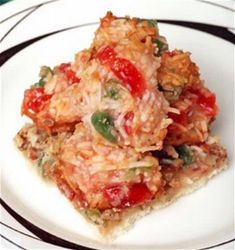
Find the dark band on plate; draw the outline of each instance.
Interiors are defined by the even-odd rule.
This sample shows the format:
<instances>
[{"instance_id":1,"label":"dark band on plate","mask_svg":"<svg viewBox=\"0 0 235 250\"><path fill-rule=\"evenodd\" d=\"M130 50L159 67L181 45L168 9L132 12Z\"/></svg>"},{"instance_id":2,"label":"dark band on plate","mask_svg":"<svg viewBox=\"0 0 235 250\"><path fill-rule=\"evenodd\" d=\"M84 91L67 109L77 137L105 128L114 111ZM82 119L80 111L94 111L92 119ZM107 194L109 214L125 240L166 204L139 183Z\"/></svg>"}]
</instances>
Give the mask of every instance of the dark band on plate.
<instances>
[{"instance_id":1,"label":"dark band on plate","mask_svg":"<svg viewBox=\"0 0 235 250\"><path fill-rule=\"evenodd\" d=\"M226 244L228 244L235 241L235 238L221 243L219 243L215 245L203 248L197 250L206 250L218 247L222 246Z\"/></svg>"},{"instance_id":2,"label":"dark band on plate","mask_svg":"<svg viewBox=\"0 0 235 250\"><path fill-rule=\"evenodd\" d=\"M27 249L23 247L11 240L4 236L5 235L0 234L0 237L8 242L18 248L23 250L27 250Z\"/></svg>"},{"instance_id":3,"label":"dark band on plate","mask_svg":"<svg viewBox=\"0 0 235 250\"><path fill-rule=\"evenodd\" d=\"M235 12L235 10L226 6L217 3L204 0L195 0L202 3L210 4L210 5L225 9L226 10L230 11ZM0 21L0 25L1 24L10 19L20 14L32 9L33 8L37 7L38 5L34 5L34 6L29 7L13 14L7 17ZM39 5L44 5L58 1L59 0L50 0L45 2L44 2L40 4Z\"/></svg>"},{"instance_id":4,"label":"dark band on plate","mask_svg":"<svg viewBox=\"0 0 235 250\"><path fill-rule=\"evenodd\" d=\"M77 25L62 29L58 30L36 37L24 42L14 46L4 51L0 54L0 67L8 60L20 51L34 43L45 38L55 34L60 33L65 31L74 29L82 27L94 25L99 23L97 22L91 22L93 23L89 23L78 25Z\"/></svg>"},{"instance_id":5,"label":"dark band on plate","mask_svg":"<svg viewBox=\"0 0 235 250\"><path fill-rule=\"evenodd\" d=\"M17 26L25 19L29 16L35 11L43 5L39 5L34 8L29 11L31 12L29 12L17 21L8 31L4 34L0 40L0 42L4 42L3 41L15 28Z\"/></svg>"},{"instance_id":6,"label":"dark band on plate","mask_svg":"<svg viewBox=\"0 0 235 250\"><path fill-rule=\"evenodd\" d=\"M84 247L68 241L54 235L36 226L18 214L11 208L0 198L0 203L17 221L34 234L44 241L48 243L67 248L71 249L86 250L93 250L90 248ZM215 36L223 39L230 43L235 44L235 35L226 28L214 25L201 23L175 20L157 20L161 23L165 23L168 24L181 26L197 30L208 33ZM59 30L39 36L19 44L13 47L2 52L0 56L0 66L1 66L16 54L20 51L34 43L45 38L58 33L77 28L87 26L98 24L99 23L89 23L87 24L77 25ZM235 240L235 238L230 240L214 245L199 249L197 250L205 250L214 248L231 242Z\"/></svg>"},{"instance_id":7,"label":"dark band on plate","mask_svg":"<svg viewBox=\"0 0 235 250\"><path fill-rule=\"evenodd\" d=\"M1 24L10 19L29 10L36 8L36 7L44 5L58 1L59 0L50 0L45 2L44 2L40 4L35 5L22 10L11 15L7 17L0 21L0 25Z\"/></svg>"},{"instance_id":8,"label":"dark band on plate","mask_svg":"<svg viewBox=\"0 0 235 250\"><path fill-rule=\"evenodd\" d=\"M41 239L37 237L31 235L17 229L3 222L0 222L0 224L9 229L13 231L23 235L30 238L40 241L41 241Z\"/></svg>"},{"instance_id":9,"label":"dark band on plate","mask_svg":"<svg viewBox=\"0 0 235 250\"><path fill-rule=\"evenodd\" d=\"M1 24L10 19L29 10L31 10L27 13L14 24L2 37L0 40L1 43L16 27L24 20L28 17L34 12L41 7L48 4L58 1L59 0L50 0L37 5L32 6L28 8L13 14L6 18L1 21L0 20L0 24Z\"/></svg>"},{"instance_id":10,"label":"dark band on plate","mask_svg":"<svg viewBox=\"0 0 235 250\"><path fill-rule=\"evenodd\" d=\"M36 226L27 220L17 213L11 208L1 199L0 198L0 203L12 217L13 217L22 225L27 229L40 238L45 242L59 246L71 249L82 250L96 250L91 248L90 248L79 245L76 244L63 239L56 236ZM235 238L230 240L226 241L213 245L204 248L196 249L199 250L206 250L221 246L232 242L235 241Z\"/></svg>"},{"instance_id":11,"label":"dark band on plate","mask_svg":"<svg viewBox=\"0 0 235 250\"><path fill-rule=\"evenodd\" d=\"M218 3L205 0L198 0L196 1L204 3L217 7L222 8L229 11L235 12L235 10L226 6L222 5L223 4L218 4Z\"/></svg>"},{"instance_id":12,"label":"dark band on plate","mask_svg":"<svg viewBox=\"0 0 235 250\"><path fill-rule=\"evenodd\" d=\"M217 26L216 25L193 22L174 20L167 20L161 19L157 22L181 26L201 31L215 36L223 39L234 44L235 44L235 35L225 27ZM58 33L77 28L93 25L98 24L97 22L92 22L94 23L88 23L69 27L51 32L31 39L8 49L4 51L0 54L0 66L1 66L9 59L17 53L23 49L34 43L47 37Z\"/></svg>"},{"instance_id":13,"label":"dark band on plate","mask_svg":"<svg viewBox=\"0 0 235 250\"><path fill-rule=\"evenodd\" d=\"M25 219L11 208L1 199L0 198L0 203L7 212L13 217L22 225L31 232L45 242L59 246L71 249L84 250L94 250L94 249L81 246L63 239L56 236L36 226L32 223Z\"/></svg>"},{"instance_id":14,"label":"dark band on plate","mask_svg":"<svg viewBox=\"0 0 235 250\"><path fill-rule=\"evenodd\" d=\"M158 20L161 23L171 24L174 25L181 26L193 29L207 33L223 39L234 44L235 44L235 35L230 31L229 31L227 27L224 27L211 24L201 23L197 22L193 22L177 20L160 20L162 19Z\"/></svg>"}]
</instances>

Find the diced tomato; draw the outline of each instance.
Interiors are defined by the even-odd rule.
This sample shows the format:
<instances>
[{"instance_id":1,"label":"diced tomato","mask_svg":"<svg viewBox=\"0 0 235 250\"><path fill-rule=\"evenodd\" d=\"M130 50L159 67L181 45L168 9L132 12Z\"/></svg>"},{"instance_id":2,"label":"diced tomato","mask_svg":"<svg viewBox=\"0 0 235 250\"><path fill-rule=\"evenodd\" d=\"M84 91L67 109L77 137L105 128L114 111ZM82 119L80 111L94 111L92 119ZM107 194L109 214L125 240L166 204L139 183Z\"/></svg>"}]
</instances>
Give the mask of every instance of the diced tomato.
<instances>
[{"instance_id":1,"label":"diced tomato","mask_svg":"<svg viewBox=\"0 0 235 250\"><path fill-rule=\"evenodd\" d=\"M56 123L54 119L47 111L48 111L47 106L51 103L47 102L51 99L52 95L50 95L44 94L44 89L42 88L37 88L32 89L25 90L25 94L22 106L22 113L30 118L36 123L37 127L41 128L49 133L54 133L67 132L74 131L76 125L78 121L63 123ZM44 111L39 116L38 115L39 111Z\"/></svg>"},{"instance_id":2,"label":"diced tomato","mask_svg":"<svg viewBox=\"0 0 235 250\"><path fill-rule=\"evenodd\" d=\"M148 188L145 183L134 183L128 187L128 186L120 184L116 184L112 186L105 189L105 196L108 200L110 204L112 207L123 208L133 206L150 200L154 196L153 195Z\"/></svg>"},{"instance_id":3,"label":"diced tomato","mask_svg":"<svg viewBox=\"0 0 235 250\"><path fill-rule=\"evenodd\" d=\"M69 63L62 63L62 64L58 66L60 67L58 67L61 72L65 73L68 68L70 68L71 64Z\"/></svg>"},{"instance_id":4,"label":"diced tomato","mask_svg":"<svg viewBox=\"0 0 235 250\"><path fill-rule=\"evenodd\" d=\"M153 195L150 191L146 185L147 184L141 183L135 183L131 186L129 196L129 201L131 205L135 205L138 204L151 200L151 199L153 196Z\"/></svg>"},{"instance_id":5,"label":"diced tomato","mask_svg":"<svg viewBox=\"0 0 235 250\"><path fill-rule=\"evenodd\" d=\"M209 89L204 88L200 87L202 88L193 88L189 89L189 92L194 94L197 96L196 101L196 102L202 109L205 113L206 114L212 117L214 117L217 113L216 99L215 95L208 90Z\"/></svg>"},{"instance_id":6,"label":"diced tomato","mask_svg":"<svg viewBox=\"0 0 235 250\"><path fill-rule=\"evenodd\" d=\"M173 133L177 132L178 130L179 132L179 127L175 124L181 124L179 125L187 126L188 122L188 116L186 111L181 111L180 114L172 113L168 113L168 117L172 119L173 121L173 123L168 126L168 132Z\"/></svg>"},{"instance_id":7,"label":"diced tomato","mask_svg":"<svg viewBox=\"0 0 235 250\"><path fill-rule=\"evenodd\" d=\"M109 46L106 46L104 49L98 52L97 57L102 64L109 63L111 63L117 56L117 55L113 48Z\"/></svg>"},{"instance_id":8,"label":"diced tomato","mask_svg":"<svg viewBox=\"0 0 235 250\"><path fill-rule=\"evenodd\" d=\"M107 64L118 79L122 81L123 85L131 92L131 94L135 96L139 96L143 93L146 88L144 79L142 75L132 62L124 58L122 58L118 57L116 53L112 47L108 46L101 51L97 54L97 58L99 59L102 64Z\"/></svg>"},{"instance_id":9,"label":"diced tomato","mask_svg":"<svg viewBox=\"0 0 235 250\"><path fill-rule=\"evenodd\" d=\"M175 122L180 124L184 126L186 126L188 122L188 118L187 113L188 112L182 111L179 113L181 114L171 113L168 114L169 118L170 118Z\"/></svg>"},{"instance_id":10,"label":"diced tomato","mask_svg":"<svg viewBox=\"0 0 235 250\"><path fill-rule=\"evenodd\" d=\"M51 99L52 95L45 94L44 92L44 88L31 88L33 89L29 89L25 90L24 94L24 98L22 106L22 114L26 114L26 116L29 112L35 114L41 111L47 101Z\"/></svg>"},{"instance_id":11,"label":"diced tomato","mask_svg":"<svg viewBox=\"0 0 235 250\"><path fill-rule=\"evenodd\" d=\"M174 134L179 132L181 133L180 137L183 138L183 134L179 125L186 126L190 123L194 123L198 120L196 119L198 113L202 115L199 119L203 119L207 124L216 116L217 112L216 100L215 95L206 88L202 86L194 86L192 87L186 87L181 94L179 98L179 102L176 101L173 105L173 107L177 107L177 106L182 100L187 101L188 105L187 109L185 111L181 111L180 114L170 113L168 115L173 121L173 123L169 125L167 129L170 134ZM193 136L193 132L188 134L187 138L190 138L189 141L195 143L197 140L195 136Z\"/></svg>"},{"instance_id":12,"label":"diced tomato","mask_svg":"<svg viewBox=\"0 0 235 250\"><path fill-rule=\"evenodd\" d=\"M168 132L172 134L178 132L179 131L179 127L174 123L173 123L169 125L167 129L168 129Z\"/></svg>"},{"instance_id":13,"label":"diced tomato","mask_svg":"<svg viewBox=\"0 0 235 250\"><path fill-rule=\"evenodd\" d=\"M124 58L116 58L112 64L111 69L115 75L119 78L131 93L131 94L135 96L139 96L143 93L146 88L144 80L141 74L133 64L128 60Z\"/></svg>"},{"instance_id":14,"label":"diced tomato","mask_svg":"<svg viewBox=\"0 0 235 250\"><path fill-rule=\"evenodd\" d=\"M123 126L127 134L130 135L132 132L132 127L131 125L134 117L134 113L132 112L128 112L124 117L125 121Z\"/></svg>"},{"instance_id":15,"label":"diced tomato","mask_svg":"<svg viewBox=\"0 0 235 250\"><path fill-rule=\"evenodd\" d=\"M71 70L67 70L66 72L66 76L68 79L69 80L69 84L78 83L80 82L80 79L76 76L75 72Z\"/></svg>"},{"instance_id":16,"label":"diced tomato","mask_svg":"<svg viewBox=\"0 0 235 250\"><path fill-rule=\"evenodd\" d=\"M71 64L69 63L63 63L58 67L61 72L64 73L68 80L68 84L70 85L75 83L79 83L80 81L81 80L77 77L75 72L71 70Z\"/></svg>"}]
</instances>

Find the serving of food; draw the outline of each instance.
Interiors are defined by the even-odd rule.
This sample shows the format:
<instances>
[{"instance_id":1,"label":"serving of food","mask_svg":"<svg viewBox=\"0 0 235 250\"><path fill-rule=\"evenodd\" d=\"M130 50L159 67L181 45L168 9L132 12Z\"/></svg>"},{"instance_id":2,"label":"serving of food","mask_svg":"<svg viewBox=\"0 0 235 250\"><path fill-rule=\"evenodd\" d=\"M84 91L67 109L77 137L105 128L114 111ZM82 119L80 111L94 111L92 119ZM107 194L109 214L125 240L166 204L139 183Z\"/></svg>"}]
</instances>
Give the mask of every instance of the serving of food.
<instances>
[{"instance_id":1,"label":"serving of food","mask_svg":"<svg viewBox=\"0 0 235 250\"><path fill-rule=\"evenodd\" d=\"M97 226L102 236L107 237L115 235L132 224L138 218L147 214L150 210L163 207L171 203L181 196L198 189L227 166L227 152L220 144L217 137L211 134L210 127L218 112L215 94L208 89L200 77L199 68L190 58L190 53L176 49L169 51L166 38L159 34L157 20L115 16L109 11L101 20L90 48L78 52L73 62L63 63L54 67L42 66L40 72L40 80L24 91L21 113L31 119L32 123L25 125L18 133L15 138L16 145L40 172L42 177L55 183L61 191L86 218Z\"/></svg>"}]
</instances>

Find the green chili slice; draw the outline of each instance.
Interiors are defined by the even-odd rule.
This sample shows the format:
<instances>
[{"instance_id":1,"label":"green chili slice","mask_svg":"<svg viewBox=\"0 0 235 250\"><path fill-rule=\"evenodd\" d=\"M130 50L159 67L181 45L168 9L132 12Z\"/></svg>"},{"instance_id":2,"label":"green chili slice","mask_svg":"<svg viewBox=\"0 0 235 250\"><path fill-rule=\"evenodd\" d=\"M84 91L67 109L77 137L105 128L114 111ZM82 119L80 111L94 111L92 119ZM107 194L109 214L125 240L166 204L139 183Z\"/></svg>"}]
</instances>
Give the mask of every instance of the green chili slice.
<instances>
[{"instance_id":1,"label":"green chili slice","mask_svg":"<svg viewBox=\"0 0 235 250\"><path fill-rule=\"evenodd\" d=\"M54 73L52 69L50 67L46 66L42 66L40 70L40 71L39 75L40 79L39 81L32 85L31 84L31 88L33 88L44 87L45 83L51 78L49 77L52 77Z\"/></svg>"},{"instance_id":2,"label":"green chili slice","mask_svg":"<svg viewBox=\"0 0 235 250\"><path fill-rule=\"evenodd\" d=\"M160 51L161 51L164 45L164 43L158 39L156 41L157 46L159 50Z\"/></svg>"},{"instance_id":3,"label":"green chili slice","mask_svg":"<svg viewBox=\"0 0 235 250\"><path fill-rule=\"evenodd\" d=\"M162 52L168 50L168 45L165 37L161 36L159 36L154 42L156 43L158 50L157 55L160 56Z\"/></svg>"},{"instance_id":4,"label":"green chili slice","mask_svg":"<svg viewBox=\"0 0 235 250\"><path fill-rule=\"evenodd\" d=\"M184 164L184 166L187 166L192 163L195 159L192 153L189 148L185 145L181 145L177 147L176 146L176 150L179 155L179 158L183 160Z\"/></svg>"},{"instance_id":5,"label":"green chili slice","mask_svg":"<svg viewBox=\"0 0 235 250\"><path fill-rule=\"evenodd\" d=\"M102 135L103 137L109 141L114 143L117 140L114 134L114 127L112 118L108 113L99 111L97 111L92 115L91 120L92 124L98 133Z\"/></svg>"},{"instance_id":6,"label":"green chili slice","mask_svg":"<svg viewBox=\"0 0 235 250\"><path fill-rule=\"evenodd\" d=\"M148 21L149 26L153 27L157 27L158 23L156 19L147 19L147 23Z\"/></svg>"}]
</instances>

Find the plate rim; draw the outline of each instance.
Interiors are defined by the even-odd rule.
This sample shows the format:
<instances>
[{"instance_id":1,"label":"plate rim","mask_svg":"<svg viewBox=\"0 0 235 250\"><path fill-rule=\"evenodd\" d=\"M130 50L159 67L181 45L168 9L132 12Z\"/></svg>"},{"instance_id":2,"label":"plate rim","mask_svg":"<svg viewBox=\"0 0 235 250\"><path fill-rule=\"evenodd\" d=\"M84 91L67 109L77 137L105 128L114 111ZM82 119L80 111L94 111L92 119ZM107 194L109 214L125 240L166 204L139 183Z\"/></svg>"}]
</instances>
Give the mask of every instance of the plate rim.
<instances>
[{"instance_id":1,"label":"plate rim","mask_svg":"<svg viewBox=\"0 0 235 250\"><path fill-rule=\"evenodd\" d=\"M91 248L74 243L50 233L38 227L18 213L13 209L0 197L0 203L3 208L10 214L22 225L29 230L34 234L38 236L46 242L51 244L72 249L93 250L95 248ZM227 42L235 44L235 37L233 33L227 29L227 28L215 25L201 23L176 20L170 20L158 19L159 23L182 26L187 28L199 30L199 31L208 33L217 37L223 39ZM90 23L87 23L69 27L54 31L28 40L22 43L16 45L6 50L1 53L0 64L0 68L12 58L19 52L34 43L52 35L73 29L98 24L98 22L94 22ZM199 250L203 250L210 249L227 244L231 242L235 241L235 237L231 239L217 244L196 249ZM221 34L216 34L214 31L210 32L210 27L215 27L221 29L227 33L226 38L221 36ZM207 31L202 29L206 28L208 29ZM12 50L14 52L11 55Z\"/></svg>"}]
</instances>

